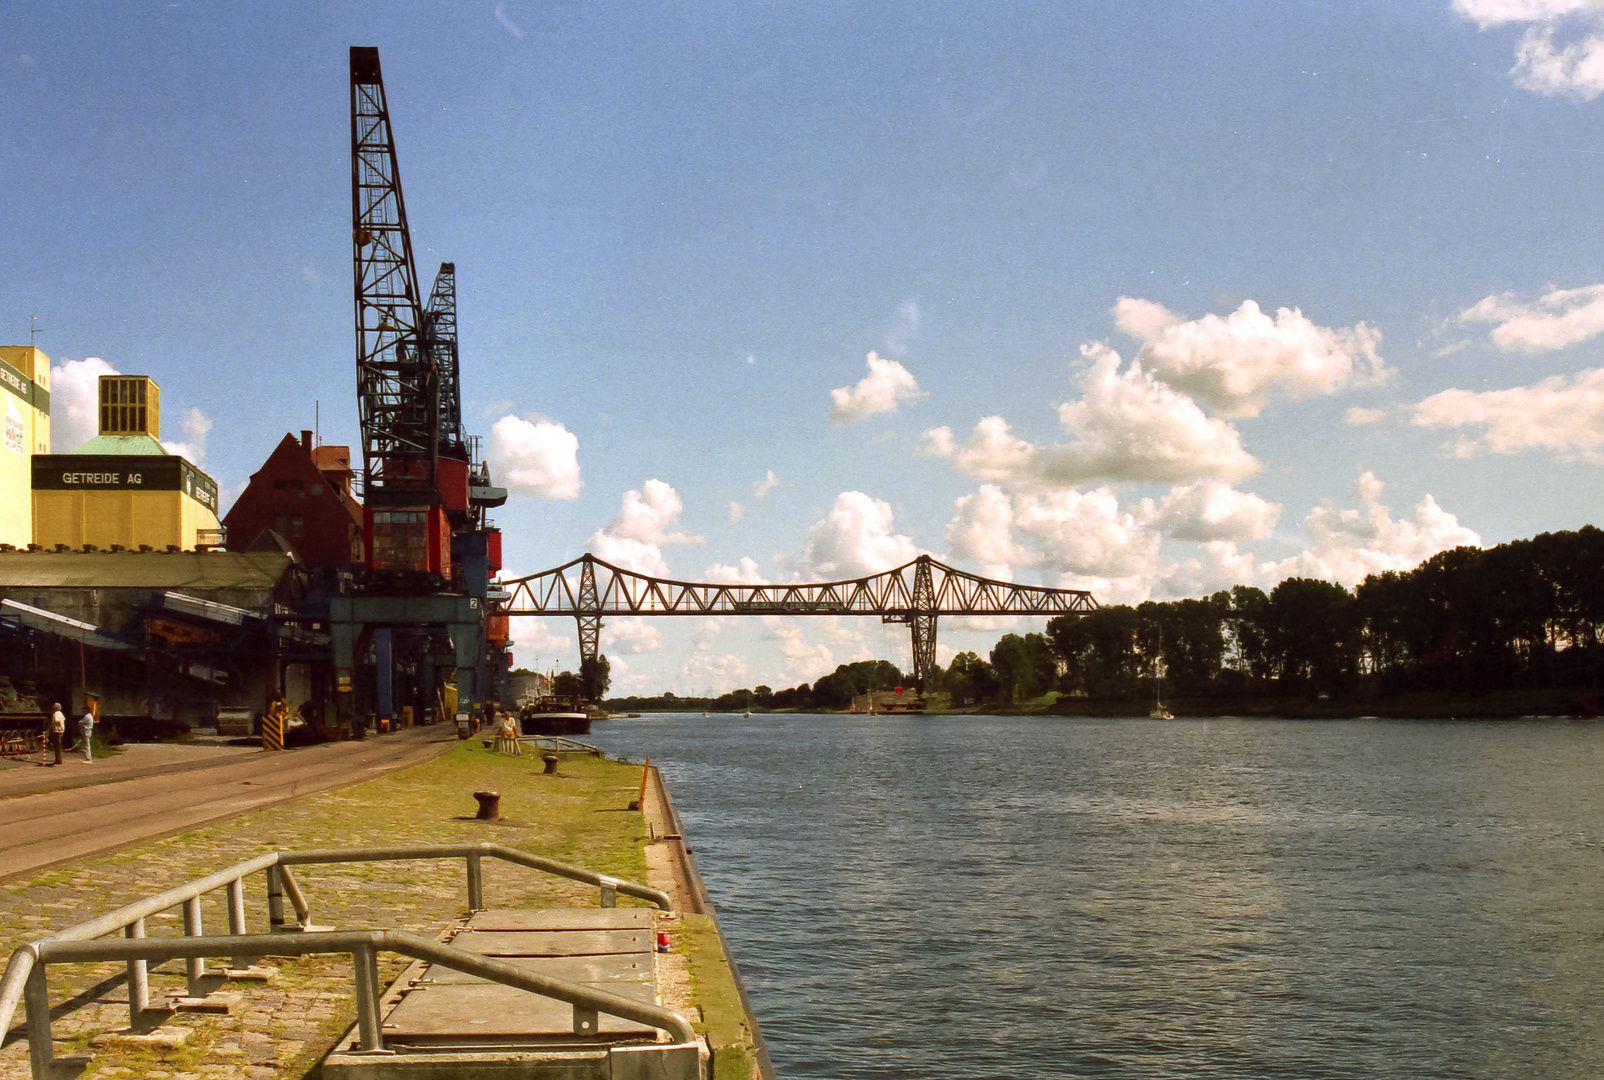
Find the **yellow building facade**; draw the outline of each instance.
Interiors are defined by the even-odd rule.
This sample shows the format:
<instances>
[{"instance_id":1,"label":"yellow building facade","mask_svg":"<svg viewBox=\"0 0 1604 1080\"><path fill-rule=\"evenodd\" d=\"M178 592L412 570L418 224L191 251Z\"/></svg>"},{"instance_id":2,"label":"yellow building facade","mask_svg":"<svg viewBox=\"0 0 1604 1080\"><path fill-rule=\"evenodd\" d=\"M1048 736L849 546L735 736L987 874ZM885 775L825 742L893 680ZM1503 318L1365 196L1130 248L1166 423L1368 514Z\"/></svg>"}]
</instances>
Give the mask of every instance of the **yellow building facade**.
<instances>
[{"instance_id":1,"label":"yellow building facade","mask_svg":"<svg viewBox=\"0 0 1604 1080\"><path fill-rule=\"evenodd\" d=\"M99 388L99 434L71 453L36 455L31 468L33 542L45 548L60 546L71 548L185 550L221 542L216 481L188 461L165 450L158 441L160 426L159 387L146 376L101 376Z\"/></svg>"},{"instance_id":2,"label":"yellow building facade","mask_svg":"<svg viewBox=\"0 0 1604 1080\"><path fill-rule=\"evenodd\" d=\"M3 426L3 436L0 440L0 543L21 547L33 542L31 500L31 458L37 454L48 454L50 449L49 357L38 349L28 346L0 346L0 422Z\"/></svg>"}]
</instances>

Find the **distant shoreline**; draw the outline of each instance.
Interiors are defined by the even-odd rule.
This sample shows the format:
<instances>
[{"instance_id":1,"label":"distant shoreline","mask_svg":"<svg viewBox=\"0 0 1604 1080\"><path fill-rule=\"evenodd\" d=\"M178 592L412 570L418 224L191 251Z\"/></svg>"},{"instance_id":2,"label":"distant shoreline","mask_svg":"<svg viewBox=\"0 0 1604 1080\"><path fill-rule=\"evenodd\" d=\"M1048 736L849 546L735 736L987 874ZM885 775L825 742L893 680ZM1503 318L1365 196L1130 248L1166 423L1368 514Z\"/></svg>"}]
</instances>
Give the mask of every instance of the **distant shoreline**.
<instances>
[{"instance_id":1,"label":"distant shoreline","mask_svg":"<svg viewBox=\"0 0 1604 1080\"><path fill-rule=\"evenodd\" d=\"M1355 719L1440 720L1597 719L1600 714L1598 693L1590 691L1552 690L1544 691L1511 691L1485 695L1414 693L1382 697L1364 696L1340 697L1325 701L1302 696L1181 697L1165 701L1165 707L1180 719L1243 718L1330 720ZM1151 699L1102 699L1059 697L1055 702L1020 705L982 704L929 710L925 715L1039 715L1075 717L1147 718L1153 706ZM703 708L645 708L632 704L630 712L700 712ZM753 715L784 715L800 711L753 709ZM800 710L825 714L846 714L845 710ZM740 715L740 711L711 711L717 715ZM621 718L626 714L621 708L611 715Z\"/></svg>"}]
</instances>

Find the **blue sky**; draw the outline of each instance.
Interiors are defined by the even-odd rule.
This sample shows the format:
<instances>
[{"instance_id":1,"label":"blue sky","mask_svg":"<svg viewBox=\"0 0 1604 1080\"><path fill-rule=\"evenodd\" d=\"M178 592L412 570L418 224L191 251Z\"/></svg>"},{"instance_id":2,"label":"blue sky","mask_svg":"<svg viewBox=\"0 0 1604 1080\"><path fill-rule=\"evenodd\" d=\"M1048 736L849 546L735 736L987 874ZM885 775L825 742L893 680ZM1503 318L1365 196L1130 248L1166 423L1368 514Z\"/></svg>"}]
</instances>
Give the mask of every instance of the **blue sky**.
<instances>
[{"instance_id":1,"label":"blue sky","mask_svg":"<svg viewBox=\"0 0 1604 1080\"><path fill-rule=\"evenodd\" d=\"M19 0L0 11L0 197L9 259L0 301L0 340L37 343L56 361L56 450L76 445L75 398L104 370L149 374L163 386L164 433L235 493L285 432L318 425L323 441L356 444L350 268L348 45L380 48L420 275L455 260L467 419L513 498L498 514L511 574L553 567L585 551L684 579L809 580L862 575L927 551L964 568L1035 583L1088 587L1105 603L1180 596L1300 574L1353 582L1463 542L1487 544L1593 522L1604 481L1604 220L1604 3L1575 0L1391 0L1385 3L871 3L45 4ZM909 663L905 631L854 620L610 623L603 636L619 692L792 685L871 654ZM573 626L561 621L520 629L519 662L575 664ZM942 657L1036 623L941 623Z\"/></svg>"}]
</instances>

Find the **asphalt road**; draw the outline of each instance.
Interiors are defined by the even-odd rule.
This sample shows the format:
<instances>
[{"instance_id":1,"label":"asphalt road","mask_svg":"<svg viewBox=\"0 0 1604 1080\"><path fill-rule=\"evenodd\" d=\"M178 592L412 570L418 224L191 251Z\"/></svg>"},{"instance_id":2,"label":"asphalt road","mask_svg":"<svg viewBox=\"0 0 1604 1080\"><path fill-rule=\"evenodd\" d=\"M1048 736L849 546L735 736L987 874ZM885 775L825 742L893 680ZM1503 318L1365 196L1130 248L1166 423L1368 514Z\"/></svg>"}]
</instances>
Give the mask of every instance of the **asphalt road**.
<instances>
[{"instance_id":1,"label":"asphalt road","mask_svg":"<svg viewBox=\"0 0 1604 1080\"><path fill-rule=\"evenodd\" d=\"M457 743L455 725L439 724L369 738L275 752L221 745L193 744L130 745L118 756L84 764L80 756L66 755L61 766L39 767L37 759L0 765L0 880L221 818L296 796L346 786L434 758Z\"/></svg>"}]
</instances>

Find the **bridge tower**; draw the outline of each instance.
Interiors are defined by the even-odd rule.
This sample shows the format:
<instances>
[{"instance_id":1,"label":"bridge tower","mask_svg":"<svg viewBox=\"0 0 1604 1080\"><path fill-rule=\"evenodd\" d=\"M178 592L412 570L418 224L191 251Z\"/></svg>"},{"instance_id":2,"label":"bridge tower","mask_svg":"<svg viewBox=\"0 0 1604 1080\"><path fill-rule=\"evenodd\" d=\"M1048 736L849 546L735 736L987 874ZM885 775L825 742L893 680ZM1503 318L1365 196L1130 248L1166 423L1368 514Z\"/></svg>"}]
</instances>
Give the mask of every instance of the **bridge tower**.
<instances>
[{"instance_id":1,"label":"bridge tower","mask_svg":"<svg viewBox=\"0 0 1604 1080\"><path fill-rule=\"evenodd\" d=\"M932 557L922 554L915 561L910 610L883 615L881 620L886 623L903 623L910 626L914 669L921 692L931 694L935 692L939 668L936 659L937 623L938 609L932 571Z\"/></svg>"},{"instance_id":2,"label":"bridge tower","mask_svg":"<svg viewBox=\"0 0 1604 1080\"><path fill-rule=\"evenodd\" d=\"M585 660L596 661L599 653L599 637L602 625L595 575L594 563L588 558L583 561L576 614L582 666Z\"/></svg>"}]
</instances>

